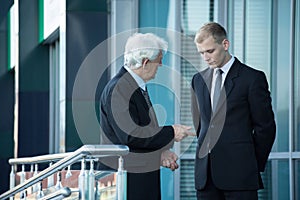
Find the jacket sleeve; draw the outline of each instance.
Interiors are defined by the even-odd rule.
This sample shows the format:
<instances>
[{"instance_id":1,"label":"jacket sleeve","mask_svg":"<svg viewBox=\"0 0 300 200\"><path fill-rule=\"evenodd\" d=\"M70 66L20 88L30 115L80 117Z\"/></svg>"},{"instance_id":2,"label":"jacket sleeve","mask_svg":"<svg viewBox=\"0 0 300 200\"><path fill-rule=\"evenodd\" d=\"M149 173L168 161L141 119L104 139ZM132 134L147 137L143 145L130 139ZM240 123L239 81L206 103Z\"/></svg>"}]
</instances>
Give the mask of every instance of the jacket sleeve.
<instances>
[{"instance_id":1,"label":"jacket sleeve","mask_svg":"<svg viewBox=\"0 0 300 200\"><path fill-rule=\"evenodd\" d=\"M193 78L191 86L191 110L193 122L194 128L196 132L197 136L198 138L199 136L200 129L201 127L200 118L200 114L199 105L196 97L194 85L194 78Z\"/></svg>"},{"instance_id":2,"label":"jacket sleeve","mask_svg":"<svg viewBox=\"0 0 300 200\"><path fill-rule=\"evenodd\" d=\"M273 110L272 109L270 93L268 89L268 84L264 72L257 72L256 77L252 83L249 89L249 96L248 96L251 113L252 120L254 128L253 136L254 140L256 157L257 157L258 167L259 171L264 171L267 160L273 144L275 139L276 129Z\"/></svg>"}]
</instances>

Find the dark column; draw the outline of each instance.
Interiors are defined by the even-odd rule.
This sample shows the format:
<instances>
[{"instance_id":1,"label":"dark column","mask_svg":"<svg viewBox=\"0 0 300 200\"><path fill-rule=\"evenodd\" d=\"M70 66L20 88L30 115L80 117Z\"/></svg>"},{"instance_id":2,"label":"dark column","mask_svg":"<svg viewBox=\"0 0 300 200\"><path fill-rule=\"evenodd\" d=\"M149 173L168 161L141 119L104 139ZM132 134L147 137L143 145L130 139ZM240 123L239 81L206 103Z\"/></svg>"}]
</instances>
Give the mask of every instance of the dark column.
<instances>
[{"instance_id":1,"label":"dark column","mask_svg":"<svg viewBox=\"0 0 300 200\"><path fill-rule=\"evenodd\" d=\"M14 70L9 70L8 67L8 20L7 15L10 8L13 2L12 0L1 2L0 10L0 167L1 171L0 182L0 194L8 190L9 188L9 180L10 166L8 163L8 159L13 157L13 151L14 147L13 142L13 130L14 118L13 120L14 112Z\"/></svg>"},{"instance_id":2,"label":"dark column","mask_svg":"<svg viewBox=\"0 0 300 200\"><path fill-rule=\"evenodd\" d=\"M39 23L38 0L23 0L19 2L19 108L18 155L19 157L30 156L34 156L49 153L49 148L48 144L49 142L49 46L39 43Z\"/></svg>"},{"instance_id":3,"label":"dark column","mask_svg":"<svg viewBox=\"0 0 300 200\"><path fill-rule=\"evenodd\" d=\"M77 73L83 61L94 48L107 38L108 26L108 20L107 1L99 0L67 0L66 27L66 77L67 75L66 89L66 151L73 151L80 147L84 143L79 136L74 122L72 110L72 103L95 104L96 106L95 97L89 96L81 96L75 99L72 96L73 88ZM92 138L87 143L100 143L99 135L96 133L91 133L93 134ZM88 130L89 124L89 120L87 119L86 130L86 134L90 134L93 130ZM105 61L107 58L107 52L98 56ZM107 77L100 80L105 84L107 80ZM107 66L103 66L99 62L99 69ZM98 109L97 105L94 109Z\"/></svg>"}]
</instances>

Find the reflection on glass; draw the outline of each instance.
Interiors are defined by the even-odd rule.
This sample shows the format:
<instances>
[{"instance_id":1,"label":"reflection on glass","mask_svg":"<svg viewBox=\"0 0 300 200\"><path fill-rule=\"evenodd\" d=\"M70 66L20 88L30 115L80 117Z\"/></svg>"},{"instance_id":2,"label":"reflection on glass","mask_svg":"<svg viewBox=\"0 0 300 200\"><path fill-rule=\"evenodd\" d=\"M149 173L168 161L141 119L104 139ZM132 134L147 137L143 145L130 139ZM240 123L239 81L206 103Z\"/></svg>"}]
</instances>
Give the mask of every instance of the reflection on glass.
<instances>
[{"instance_id":1,"label":"reflection on glass","mask_svg":"<svg viewBox=\"0 0 300 200\"><path fill-rule=\"evenodd\" d=\"M295 163L295 199L300 199L300 160L296 160Z\"/></svg>"},{"instance_id":2,"label":"reflection on glass","mask_svg":"<svg viewBox=\"0 0 300 200\"><path fill-rule=\"evenodd\" d=\"M246 8L246 32L245 39L246 43L245 50L245 61L247 64L265 72L269 81L270 77L271 49L271 15L272 13L271 0L263 0L265 1L257 0L253 0L251 1L247 1Z\"/></svg>"},{"instance_id":3,"label":"reflection on glass","mask_svg":"<svg viewBox=\"0 0 300 200\"><path fill-rule=\"evenodd\" d=\"M258 191L259 200L266 200L279 199L277 200L285 199L289 199L289 167L288 160L271 160L273 161L268 161L265 171L261 174L264 185L264 189Z\"/></svg>"},{"instance_id":4,"label":"reflection on glass","mask_svg":"<svg viewBox=\"0 0 300 200\"><path fill-rule=\"evenodd\" d=\"M264 185L264 189L258 191L258 196L260 200L263 200L272 199L272 174L271 161L269 161L266 166L265 172L261 173L262 180Z\"/></svg>"},{"instance_id":5,"label":"reflection on glass","mask_svg":"<svg viewBox=\"0 0 300 200\"><path fill-rule=\"evenodd\" d=\"M180 200L196 200L196 192L194 188L194 160L182 160L180 166L181 164L181 169L180 174L181 178L180 191Z\"/></svg>"},{"instance_id":6,"label":"reflection on glass","mask_svg":"<svg viewBox=\"0 0 300 200\"><path fill-rule=\"evenodd\" d=\"M278 14L277 25L277 29L276 46L279 47L275 50L275 60L276 64L271 67L276 67L272 70L274 71L272 75L274 76L275 83L272 87L273 96L274 96L276 100L273 105L275 104L277 121L277 134L273 150L276 151L288 151L289 121L289 106L290 96L289 92L290 70L289 66L291 61L289 60L291 52L290 43L289 44L290 38L290 1L280 0L278 2L278 6L277 10ZM281 81L285 79L287 81Z\"/></svg>"}]
</instances>

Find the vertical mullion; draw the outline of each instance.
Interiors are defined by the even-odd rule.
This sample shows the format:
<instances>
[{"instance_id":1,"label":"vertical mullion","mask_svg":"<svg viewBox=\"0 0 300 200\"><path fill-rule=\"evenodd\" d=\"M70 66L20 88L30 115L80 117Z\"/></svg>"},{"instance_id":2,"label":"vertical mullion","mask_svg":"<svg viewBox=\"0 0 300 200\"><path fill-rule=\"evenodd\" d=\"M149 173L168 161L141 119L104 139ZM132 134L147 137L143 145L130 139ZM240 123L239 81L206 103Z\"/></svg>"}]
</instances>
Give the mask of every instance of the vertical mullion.
<instances>
[{"instance_id":1,"label":"vertical mullion","mask_svg":"<svg viewBox=\"0 0 300 200\"><path fill-rule=\"evenodd\" d=\"M60 151L60 144L61 136L60 125L61 121L60 119L61 101L60 90L61 86L60 77L59 54L59 40L56 40L54 45L55 47L55 61L54 59L55 65L55 78L54 76L55 84L55 102L54 106L55 112L55 150L58 154Z\"/></svg>"},{"instance_id":2,"label":"vertical mullion","mask_svg":"<svg viewBox=\"0 0 300 200\"><path fill-rule=\"evenodd\" d=\"M290 117L289 124L289 168L290 174L289 172L290 193L290 200L294 200L294 169L292 156L293 148L293 144L294 124L294 73L294 58L295 48L294 50L295 44L295 33L294 35L295 27L295 2L294 0L290 0L290 29L290 52L290 74L289 91L290 95L289 110L289 119Z\"/></svg>"},{"instance_id":3,"label":"vertical mullion","mask_svg":"<svg viewBox=\"0 0 300 200\"><path fill-rule=\"evenodd\" d=\"M49 45L49 84L49 153L54 153L55 151L55 147L54 149L55 144L54 135L54 113L54 92L53 75L54 77L53 68L53 46L51 45Z\"/></svg>"},{"instance_id":4,"label":"vertical mullion","mask_svg":"<svg viewBox=\"0 0 300 200\"><path fill-rule=\"evenodd\" d=\"M181 23L182 18L180 15L182 7L181 1L177 1L173 2L175 8L175 12L174 14L177 19L175 21L173 25L175 30L178 32L182 31L181 30L181 26L182 22ZM173 197L174 195L174 200L180 200L180 188L181 184L180 180L181 178L180 174L181 170L180 169L175 171L174 176L174 185L173 183L174 192ZM180 122L180 108L178 104L174 103L175 116L174 120L176 121L174 122ZM181 60L175 56L172 56L172 61L170 62L173 62L174 66L180 66L175 70L181 71L181 66L180 64ZM181 53L181 40L177 40L179 41L174 42L174 50ZM177 155L180 155L181 148L180 147L180 143L176 143L178 144L174 144L174 150ZM173 81L172 85L173 84L175 88L180 88L179 91L181 91L181 82ZM181 93L179 92L180 97L178 98L181 99ZM178 161L179 166L180 165L180 161ZM176 78L173 79L176 80Z\"/></svg>"},{"instance_id":5,"label":"vertical mullion","mask_svg":"<svg viewBox=\"0 0 300 200\"><path fill-rule=\"evenodd\" d=\"M273 103L276 107L275 106L275 110L277 110L277 89L276 91L277 85L277 67L277 56L278 52L277 49L278 43L277 45L278 29L278 25L277 21L278 17L278 0L274 0L273 2L272 0L272 15L271 19L273 19L271 23L272 24L271 39L272 50L271 55L271 66L275 66L275 70L271 68L271 89L274 88L274 90L272 90L273 97L274 97ZM271 182L272 192L272 199L277 200L278 198L278 180L279 182L278 175L278 160L274 160L273 162L272 160L271 168L272 172L271 176L272 184ZM277 146L273 146L273 150L277 153L278 147L277 149L278 145Z\"/></svg>"},{"instance_id":6,"label":"vertical mullion","mask_svg":"<svg viewBox=\"0 0 300 200\"><path fill-rule=\"evenodd\" d=\"M243 37L243 42L242 46L243 45L242 49L243 49L242 53L243 57L243 61L245 64L246 60L246 45L247 47L246 42L247 34L246 30L247 31L246 27L247 21L246 16L247 12L246 8L247 10L246 4L246 0L241 1L243 2L243 34L244 32Z\"/></svg>"},{"instance_id":7,"label":"vertical mullion","mask_svg":"<svg viewBox=\"0 0 300 200\"><path fill-rule=\"evenodd\" d=\"M231 51L234 56L235 54L235 50L234 45L235 41L234 40L235 30L234 13L235 15L234 2L233 0L229 2L228 2L226 11L225 15L226 15L228 20L227 20L226 24L228 25L226 27L228 31L228 38L231 44Z\"/></svg>"}]
</instances>

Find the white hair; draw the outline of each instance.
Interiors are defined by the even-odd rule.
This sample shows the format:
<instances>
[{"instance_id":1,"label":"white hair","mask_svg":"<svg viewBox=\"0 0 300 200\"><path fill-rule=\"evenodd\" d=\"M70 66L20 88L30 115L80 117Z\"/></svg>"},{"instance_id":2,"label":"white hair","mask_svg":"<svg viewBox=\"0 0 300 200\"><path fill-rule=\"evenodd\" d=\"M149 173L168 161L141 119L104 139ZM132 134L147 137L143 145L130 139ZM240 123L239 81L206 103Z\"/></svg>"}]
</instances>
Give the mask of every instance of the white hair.
<instances>
[{"instance_id":1,"label":"white hair","mask_svg":"<svg viewBox=\"0 0 300 200\"><path fill-rule=\"evenodd\" d=\"M135 33L135 34L128 38L128 39L125 46L124 61L124 65L132 69L136 69L142 66L142 62L144 58L148 58L150 60L154 60L158 55L160 51L166 52L168 47L168 43L163 39L157 36L152 33L144 33L146 34L139 33Z\"/></svg>"}]
</instances>

